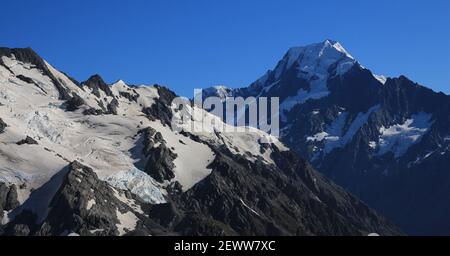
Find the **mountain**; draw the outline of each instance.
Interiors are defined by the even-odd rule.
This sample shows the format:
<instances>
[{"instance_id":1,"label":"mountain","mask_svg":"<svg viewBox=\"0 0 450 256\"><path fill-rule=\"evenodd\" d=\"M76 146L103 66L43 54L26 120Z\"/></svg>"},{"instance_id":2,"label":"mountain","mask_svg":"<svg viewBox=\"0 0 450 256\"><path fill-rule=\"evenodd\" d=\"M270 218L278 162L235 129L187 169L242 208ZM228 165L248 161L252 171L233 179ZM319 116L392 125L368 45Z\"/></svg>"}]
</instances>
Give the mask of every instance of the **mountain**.
<instances>
[{"instance_id":1,"label":"mountain","mask_svg":"<svg viewBox=\"0 0 450 256\"><path fill-rule=\"evenodd\" d=\"M280 140L292 149L309 160L316 169L391 219L410 234L450 234L450 209L447 196L450 192L450 96L435 92L410 80L404 76L392 78L376 75L356 61L338 42L329 40L323 42L289 49L277 66L247 87L235 89L220 88L228 91L228 96L257 97L279 97L280 103L281 131ZM209 88L208 95L220 96Z\"/></svg>"},{"instance_id":2,"label":"mountain","mask_svg":"<svg viewBox=\"0 0 450 256\"><path fill-rule=\"evenodd\" d=\"M98 74L80 83L54 68L30 49L18 49L0 48L0 234L7 235L254 235L366 235L373 233L384 235L397 235L403 232L353 196L314 170L310 164L272 136L253 128L245 132L220 132L216 126L225 125L216 117L200 109L187 106L186 111L200 111L201 115L215 120L214 124L192 119L193 125L204 127L205 131L195 132L185 129L179 132L171 128L171 119L182 111L173 104L176 95L166 87L128 85L122 80L108 86Z\"/></svg>"}]
</instances>

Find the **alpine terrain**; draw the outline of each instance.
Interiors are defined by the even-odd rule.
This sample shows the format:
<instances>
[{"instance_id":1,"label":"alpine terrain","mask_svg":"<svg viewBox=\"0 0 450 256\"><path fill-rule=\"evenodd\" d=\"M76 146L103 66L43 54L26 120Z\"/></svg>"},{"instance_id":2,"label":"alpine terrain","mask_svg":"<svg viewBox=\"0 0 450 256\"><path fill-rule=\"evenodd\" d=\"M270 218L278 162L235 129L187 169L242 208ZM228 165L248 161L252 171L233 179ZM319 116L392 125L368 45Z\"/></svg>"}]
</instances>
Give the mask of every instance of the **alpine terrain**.
<instances>
[{"instance_id":1,"label":"alpine terrain","mask_svg":"<svg viewBox=\"0 0 450 256\"><path fill-rule=\"evenodd\" d=\"M409 234L432 234L437 235L450 234L450 205L447 198L450 192L450 95L435 92L410 80L404 76L389 78L373 73L358 62L336 41L326 40L319 43L289 49L273 70L269 71L249 86L244 88L232 89L221 86L205 89L202 96L217 96L223 99L228 96L257 97L279 97L281 127L280 138L283 143L309 160L316 169L391 219Z\"/></svg>"},{"instance_id":2,"label":"alpine terrain","mask_svg":"<svg viewBox=\"0 0 450 256\"><path fill-rule=\"evenodd\" d=\"M359 200L314 170L310 164L272 136L253 128L246 132L219 132L215 125L224 125L220 119L201 109L201 114L215 120L209 125L193 118L192 125L202 125L206 130L198 133L172 130L171 119L182 111L171 102L177 96L166 87L129 85L122 81L109 85L97 74L81 83L53 67L29 48L19 49L0 48L0 235L84 236L117 235L365 235L375 233L382 235L397 235L403 233ZM384 85L345 54L339 54L332 46L323 53L331 56L313 76L310 70L300 72L304 48L292 49L278 67L243 92L255 94L277 94L283 87L286 125L283 139L297 151L307 156L325 173L372 202L383 202L388 205L399 201L405 193L397 193L386 201L376 199L392 194L398 181L419 185L438 179L442 186L419 189L433 193L443 192L448 180L442 166L447 163L449 138L442 135L448 128L447 95L438 95L403 78L388 80ZM374 195L362 193L363 186L374 187L382 183L388 183L385 190ZM345 177L359 178L361 192L353 181ZM376 167L359 172L361 166ZM398 167L406 164L410 167L405 171ZM410 200L423 200L411 194ZM418 158L406 163L413 155ZM330 63L339 57L339 63Z\"/></svg>"}]
</instances>

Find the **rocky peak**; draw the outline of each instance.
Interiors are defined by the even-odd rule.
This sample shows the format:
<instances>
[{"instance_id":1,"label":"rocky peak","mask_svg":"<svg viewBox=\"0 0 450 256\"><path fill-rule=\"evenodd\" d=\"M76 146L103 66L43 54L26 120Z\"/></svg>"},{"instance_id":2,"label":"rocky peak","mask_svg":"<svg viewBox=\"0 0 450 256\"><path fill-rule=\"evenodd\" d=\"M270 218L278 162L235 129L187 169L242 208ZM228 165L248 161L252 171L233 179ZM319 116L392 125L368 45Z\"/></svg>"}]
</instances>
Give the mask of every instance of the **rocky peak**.
<instances>
[{"instance_id":1,"label":"rocky peak","mask_svg":"<svg viewBox=\"0 0 450 256\"><path fill-rule=\"evenodd\" d=\"M107 96L113 96L113 94L109 85L106 84L100 75L96 74L89 77L90 78L81 84L85 86L86 86L91 89L92 89L92 93L98 97L101 97L100 92L101 89Z\"/></svg>"}]
</instances>

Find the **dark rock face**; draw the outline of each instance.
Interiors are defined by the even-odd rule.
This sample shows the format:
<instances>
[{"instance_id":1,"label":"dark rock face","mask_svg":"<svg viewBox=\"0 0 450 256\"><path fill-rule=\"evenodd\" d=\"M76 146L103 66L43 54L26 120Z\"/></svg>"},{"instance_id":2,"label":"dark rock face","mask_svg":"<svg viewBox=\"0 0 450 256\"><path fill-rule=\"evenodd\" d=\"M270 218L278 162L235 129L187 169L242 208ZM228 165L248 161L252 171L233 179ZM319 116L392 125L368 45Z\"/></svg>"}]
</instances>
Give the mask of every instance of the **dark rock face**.
<instances>
[{"instance_id":1,"label":"dark rock face","mask_svg":"<svg viewBox=\"0 0 450 256\"><path fill-rule=\"evenodd\" d=\"M107 105L106 109L103 104L103 103L99 101L99 104L102 109L90 108L84 110L83 113L85 115L109 115L107 114L117 115L117 109L119 105L119 103L117 99L115 98L111 100L111 102Z\"/></svg>"},{"instance_id":2,"label":"dark rock face","mask_svg":"<svg viewBox=\"0 0 450 256\"><path fill-rule=\"evenodd\" d=\"M84 116L85 115L101 115L106 113L100 109L90 108L89 108L83 111Z\"/></svg>"},{"instance_id":3,"label":"dark rock face","mask_svg":"<svg viewBox=\"0 0 450 256\"><path fill-rule=\"evenodd\" d=\"M3 211L9 211L14 209L19 206L19 203L17 197L17 187L14 185L8 185L4 183L0 182L0 221L3 217Z\"/></svg>"},{"instance_id":4,"label":"dark rock face","mask_svg":"<svg viewBox=\"0 0 450 256\"><path fill-rule=\"evenodd\" d=\"M133 89L133 94L129 92L119 92L119 95L127 99L131 102L133 101L136 102L140 95L134 90Z\"/></svg>"},{"instance_id":5,"label":"dark rock face","mask_svg":"<svg viewBox=\"0 0 450 256\"><path fill-rule=\"evenodd\" d=\"M212 174L181 195L174 195L171 203L152 206L149 214L157 223L183 235L338 235L366 235L373 232L385 235L402 234L399 230L358 200L315 172L305 161L288 152L277 152L276 163L281 167L269 166L258 161L253 163L241 157L231 156L228 152L217 152L217 157L211 166L213 170Z\"/></svg>"},{"instance_id":6,"label":"dark rock face","mask_svg":"<svg viewBox=\"0 0 450 256\"><path fill-rule=\"evenodd\" d=\"M108 104L107 109L108 107L108 112L106 113L110 114L117 115L117 109L119 105L119 103L117 99L115 98Z\"/></svg>"},{"instance_id":7,"label":"dark rock face","mask_svg":"<svg viewBox=\"0 0 450 256\"><path fill-rule=\"evenodd\" d=\"M149 127L140 131L142 135L144 148L142 154L146 157L144 171L157 181L160 182L169 181L175 177L173 170L175 166L173 162L177 155L170 150L166 145L165 141L160 132L156 132L153 128Z\"/></svg>"},{"instance_id":8,"label":"dark rock face","mask_svg":"<svg viewBox=\"0 0 450 256\"><path fill-rule=\"evenodd\" d=\"M78 94L74 93L73 94L73 95L70 99L66 101L66 110L69 111L74 111L78 109L81 106L85 104L85 102Z\"/></svg>"},{"instance_id":9,"label":"dark rock face","mask_svg":"<svg viewBox=\"0 0 450 256\"><path fill-rule=\"evenodd\" d=\"M21 80L27 83L34 84L34 82L31 78L21 75L17 75L16 77Z\"/></svg>"},{"instance_id":10,"label":"dark rock face","mask_svg":"<svg viewBox=\"0 0 450 256\"><path fill-rule=\"evenodd\" d=\"M142 204L142 207L148 207L135 198L133 198L129 192L117 190L110 187L107 182L99 180L94 171L90 168L83 165L78 162L72 162L67 168L63 174L63 178L62 183L50 202L49 208L49 212L41 223L37 223L37 215L26 209L22 210L14 219L4 227L4 235L23 236L31 235L36 236L53 236L68 235L72 233L84 236L113 236L121 234L126 235L155 235L170 234L170 232L136 210L132 206L125 203L118 199L119 194L129 200L136 199L136 204ZM14 187L7 189L0 183L0 198L3 202L0 206L6 205L5 210L9 210L19 205L8 198L15 198ZM135 227L130 230L120 227L124 214L132 214L135 219Z\"/></svg>"},{"instance_id":11,"label":"dark rock face","mask_svg":"<svg viewBox=\"0 0 450 256\"><path fill-rule=\"evenodd\" d=\"M60 235L69 232L74 232L83 235L92 235L91 230L102 230L99 234L108 235L117 235L118 233L116 225L119 221L116 214L116 210L126 211L127 207L115 197L112 189L104 182L99 180L93 170L76 162L72 162L69 167L69 171L64 179L63 183L50 204L51 209L46 219L38 231L38 235ZM89 209L88 204L92 204Z\"/></svg>"},{"instance_id":12,"label":"dark rock face","mask_svg":"<svg viewBox=\"0 0 450 256\"><path fill-rule=\"evenodd\" d=\"M93 75L86 81L81 83L81 87L85 86L91 89L93 94L100 99L102 97L99 91L103 91L106 96L114 97L106 106L100 101L98 101L101 109L89 108L83 111L83 114L88 115L97 115L110 114L117 115L117 109L119 105L118 101L115 97L109 85L107 85L99 75Z\"/></svg>"},{"instance_id":13,"label":"dark rock face","mask_svg":"<svg viewBox=\"0 0 450 256\"><path fill-rule=\"evenodd\" d=\"M450 188L440 181L445 180L450 181L446 166L449 162L449 142L444 139L450 132L448 123L450 110L450 97L432 91L416 84L403 77L389 80L382 86L365 70L354 69L340 81L330 81L329 85L331 93L329 97L312 102L308 102L293 110L291 114L292 126L282 139L300 154L308 156L317 169L400 225L402 229L411 234L450 234L450 218L434 216L448 216L447 198L443 195L450 193ZM370 148L370 142L379 140L380 128L403 123L413 115L422 112L431 114L431 127L423 136L402 155L397 156L390 152L380 155L377 148ZM314 146L320 147L318 143L308 142L305 138L321 131L320 125L324 123L330 124L336 120L338 111L349 113L344 129L357 119L358 113L366 113L371 106L378 106L377 110L368 116L367 121L357 131L347 145L337 148L325 155L318 154L312 150ZM428 162L426 170L423 164L413 164L430 152L434 152L432 160L427 158L420 161ZM316 108L321 113L311 117L310 113ZM356 97L349 97L349 95L359 95ZM428 172L430 168L435 172ZM432 207L430 201L434 202Z\"/></svg>"},{"instance_id":14,"label":"dark rock face","mask_svg":"<svg viewBox=\"0 0 450 256\"><path fill-rule=\"evenodd\" d=\"M133 213L138 220L135 232L142 232L152 229L141 222L141 219L146 217L136 212L128 205L119 200L116 196L116 193L124 193L120 191L115 192L105 181L100 181L92 169L77 162L73 162L68 166L68 170L59 189L52 199L49 206L50 210L42 223L34 224L36 218L34 214L26 210L16 217L13 222L9 223L5 229L7 235L67 235L71 233L75 233L80 235L91 236L119 235L119 230L118 226L121 221L118 214ZM147 223L152 224L151 220L146 220ZM124 229L123 232L129 232Z\"/></svg>"},{"instance_id":15,"label":"dark rock face","mask_svg":"<svg viewBox=\"0 0 450 256\"><path fill-rule=\"evenodd\" d=\"M5 129L7 126L7 125L0 117L0 133L3 133Z\"/></svg>"},{"instance_id":16,"label":"dark rock face","mask_svg":"<svg viewBox=\"0 0 450 256\"><path fill-rule=\"evenodd\" d=\"M106 84L101 77L98 74L91 76L89 79L84 82L82 82L82 86L86 86L91 89L93 94L98 97L101 97L100 90L104 91L104 93L108 96L114 97L113 96L113 94L109 85Z\"/></svg>"},{"instance_id":17,"label":"dark rock face","mask_svg":"<svg viewBox=\"0 0 450 256\"><path fill-rule=\"evenodd\" d=\"M28 144L30 145L34 144L38 144L38 142L32 138L28 136L25 139L21 140L16 143L18 145Z\"/></svg>"},{"instance_id":18,"label":"dark rock face","mask_svg":"<svg viewBox=\"0 0 450 256\"><path fill-rule=\"evenodd\" d=\"M151 107L143 108L142 112L147 115L148 118L153 121L158 119L165 125L170 125L172 120L172 112L170 107L173 100L177 95L165 87L155 85L158 91L159 97Z\"/></svg>"}]
</instances>

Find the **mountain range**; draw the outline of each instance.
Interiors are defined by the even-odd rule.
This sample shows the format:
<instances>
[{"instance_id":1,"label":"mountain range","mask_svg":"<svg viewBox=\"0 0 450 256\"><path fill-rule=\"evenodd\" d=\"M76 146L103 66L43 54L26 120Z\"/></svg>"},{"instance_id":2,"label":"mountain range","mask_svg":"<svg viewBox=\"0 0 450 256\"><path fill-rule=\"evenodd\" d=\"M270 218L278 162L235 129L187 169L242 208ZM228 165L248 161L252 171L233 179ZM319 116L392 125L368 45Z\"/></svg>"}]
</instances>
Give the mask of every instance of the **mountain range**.
<instances>
[{"instance_id":1,"label":"mountain range","mask_svg":"<svg viewBox=\"0 0 450 256\"><path fill-rule=\"evenodd\" d=\"M203 91L203 97L216 96L226 101L226 97L279 97L281 126L280 141L310 162L315 169L362 200L401 227L406 233L414 235L450 235L450 205L447 198L450 192L450 96L430 89L416 83L404 76L396 77L387 77L375 74L363 66L338 42L331 40L326 40L322 42L289 49L273 70L269 70L261 77L247 87L239 88L229 88L222 86L208 88Z\"/></svg>"},{"instance_id":2,"label":"mountain range","mask_svg":"<svg viewBox=\"0 0 450 256\"><path fill-rule=\"evenodd\" d=\"M130 85L121 80L107 85L99 75L94 75L84 82L79 82L50 65L30 48L0 48L0 235L15 236L39 235L48 236L185 235L403 235L400 229L357 198L317 171L300 153L309 158L325 174L357 193L342 180L357 170L344 168L339 173L324 162L339 149L373 137L354 135L358 142L341 143L325 155L328 136L315 136L321 128L333 135L327 127L340 118L347 124L381 110L385 105L376 98L354 102L344 96L348 80L355 82L347 86L356 87L356 93L372 96L370 88L376 91L384 86L366 70L346 58L334 68L347 77L343 84L336 80L327 91L324 81L330 81L333 76L323 77L299 77L294 74L298 68L301 48L291 51L275 70L241 92L246 93L275 93L282 77L284 86L296 86L284 93L287 112L283 124L290 122L292 128L284 130L282 141L253 127L246 132L218 132L213 125L226 125L217 117L192 105L190 111L196 109L203 115L215 120L214 124L202 124L207 130L200 132L174 131L169 123L181 111L171 103L177 95L168 88L158 85ZM422 138L421 142L413 145L422 147L422 143L441 142L441 146L448 145L448 141L435 135L433 140L424 138L435 128L437 133L449 127L437 120L433 106L438 106L436 113L447 113L441 104L449 99L446 95L436 95L403 79L387 80L385 85L399 88L396 95L386 95L386 99L403 100L394 107L404 109L404 116L398 115L394 119L378 118L380 125L384 123L388 135L394 121ZM319 108L320 96L333 95L335 90L344 103L321 109L317 115L311 113ZM427 107L417 112L415 101L405 106L402 92L422 101L423 97L413 93L418 90L429 96ZM425 158L413 166L437 163L436 157L445 160L446 154L440 151ZM303 143L302 130L295 130L303 120L308 125L302 128L315 139L305 141L305 145L295 145L294 141ZM307 102L302 96L294 99L288 94L301 90L314 93ZM297 108L291 102L303 102L310 107ZM396 156L380 155L395 163ZM416 117L408 114L416 114L421 126L416 128ZM349 158L351 164L360 158ZM383 177L395 175L393 170ZM359 79L370 84L358 84ZM412 118L412 123L401 118ZM366 181L362 174L360 183Z\"/></svg>"}]
</instances>

